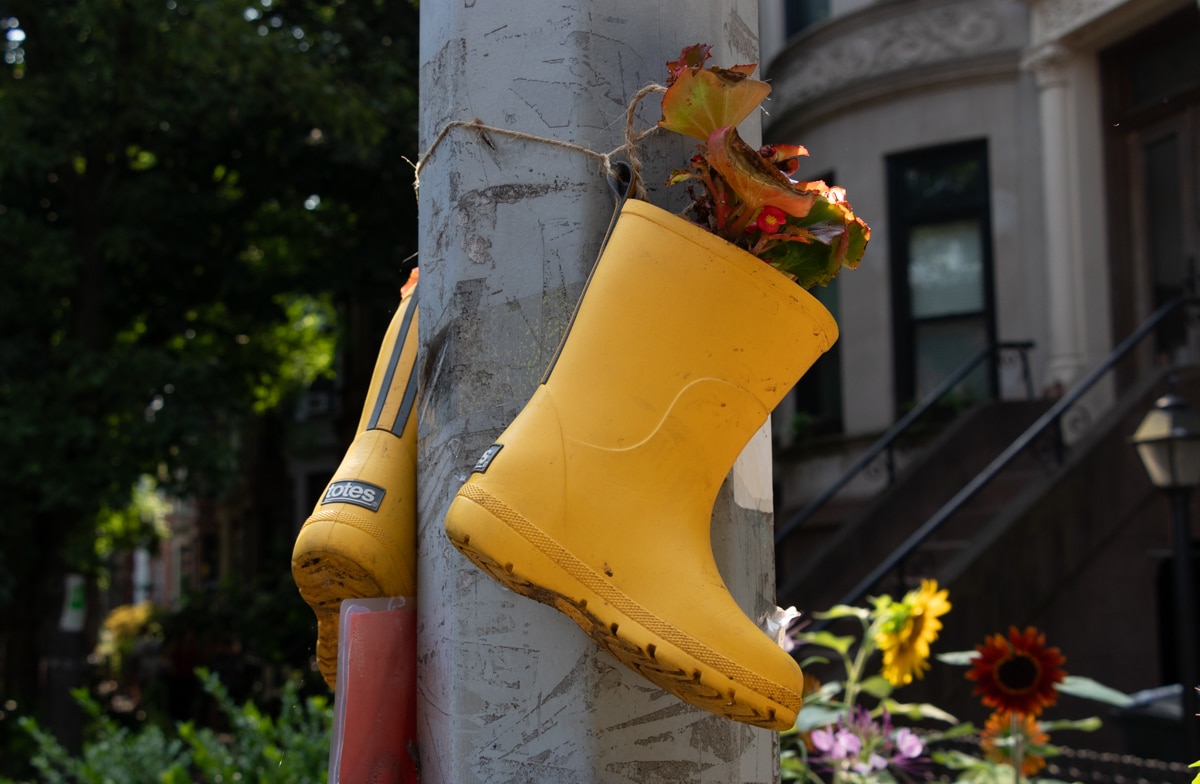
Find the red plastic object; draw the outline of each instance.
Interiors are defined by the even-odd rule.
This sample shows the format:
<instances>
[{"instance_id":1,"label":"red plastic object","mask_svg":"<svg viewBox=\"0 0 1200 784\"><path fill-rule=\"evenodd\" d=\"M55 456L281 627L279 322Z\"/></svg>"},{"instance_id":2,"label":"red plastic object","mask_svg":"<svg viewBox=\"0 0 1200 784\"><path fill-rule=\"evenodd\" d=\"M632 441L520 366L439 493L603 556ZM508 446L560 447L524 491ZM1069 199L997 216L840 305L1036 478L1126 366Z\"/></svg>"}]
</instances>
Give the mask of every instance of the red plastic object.
<instances>
[{"instance_id":1,"label":"red plastic object","mask_svg":"<svg viewBox=\"0 0 1200 784\"><path fill-rule=\"evenodd\" d=\"M411 597L394 598L346 600L341 607L339 654L335 711L328 781L332 784L415 784L419 780L416 740L416 607Z\"/></svg>"}]
</instances>

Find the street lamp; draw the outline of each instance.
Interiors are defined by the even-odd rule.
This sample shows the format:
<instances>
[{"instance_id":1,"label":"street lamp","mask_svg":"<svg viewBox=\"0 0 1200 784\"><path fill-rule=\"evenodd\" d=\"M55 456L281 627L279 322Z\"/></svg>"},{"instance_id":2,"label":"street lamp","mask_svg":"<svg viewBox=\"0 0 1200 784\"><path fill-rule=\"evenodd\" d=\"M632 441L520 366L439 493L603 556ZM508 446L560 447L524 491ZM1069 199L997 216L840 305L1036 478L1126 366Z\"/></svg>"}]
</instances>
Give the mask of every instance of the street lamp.
<instances>
[{"instance_id":1,"label":"street lamp","mask_svg":"<svg viewBox=\"0 0 1200 784\"><path fill-rule=\"evenodd\" d=\"M1198 684L1195 597L1192 575L1189 503L1192 490L1200 483L1200 416L1175 394L1167 394L1157 400L1154 407L1147 413L1131 439L1152 482L1167 493L1172 507L1175 599L1179 646L1179 674L1182 687L1183 731L1189 760L1196 759L1200 751L1200 727L1197 723L1198 704L1196 688Z\"/></svg>"}]
</instances>

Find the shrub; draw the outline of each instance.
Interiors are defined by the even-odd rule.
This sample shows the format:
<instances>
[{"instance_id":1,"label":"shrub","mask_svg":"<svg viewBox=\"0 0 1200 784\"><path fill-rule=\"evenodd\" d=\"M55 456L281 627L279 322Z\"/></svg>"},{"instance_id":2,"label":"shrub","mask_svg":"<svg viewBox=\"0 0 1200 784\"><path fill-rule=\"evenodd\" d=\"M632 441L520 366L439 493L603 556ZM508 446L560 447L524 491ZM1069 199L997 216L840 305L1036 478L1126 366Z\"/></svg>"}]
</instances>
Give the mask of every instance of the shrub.
<instances>
[{"instance_id":1,"label":"shrub","mask_svg":"<svg viewBox=\"0 0 1200 784\"><path fill-rule=\"evenodd\" d=\"M230 731L222 734L189 721L177 723L172 734L149 722L136 730L118 725L84 689L73 694L94 723L80 755L75 758L33 719L25 716L19 722L37 745L31 762L46 784L141 784L152 781L164 784L216 784L226 782L253 782L257 784L323 784L326 780L333 711L326 697L310 697L301 704L298 683L290 680L284 687L278 717L265 714L252 702L236 705L215 674L198 669L205 691L212 696L227 719Z\"/></svg>"}]
</instances>

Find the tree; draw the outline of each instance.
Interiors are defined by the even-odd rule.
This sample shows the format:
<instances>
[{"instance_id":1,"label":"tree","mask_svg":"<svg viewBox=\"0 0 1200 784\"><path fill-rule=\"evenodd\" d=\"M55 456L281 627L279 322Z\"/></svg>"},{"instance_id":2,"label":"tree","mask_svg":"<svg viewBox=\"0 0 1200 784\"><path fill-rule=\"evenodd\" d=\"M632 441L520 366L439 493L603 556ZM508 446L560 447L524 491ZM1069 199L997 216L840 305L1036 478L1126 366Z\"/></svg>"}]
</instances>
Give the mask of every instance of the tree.
<instances>
[{"instance_id":1,"label":"tree","mask_svg":"<svg viewBox=\"0 0 1200 784\"><path fill-rule=\"evenodd\" d=\"M247 477L247 439L265 431L296 392L340 365L350 401L361 397L390 308L395 306L415 245L415 207L407 158L415 158L416 4L381 0L163 0L10 0L0 18L9 40L0 80L0 372L0 634L6 648L3 693L29 700L38 652L32 645L39 622L57 620L61 575L68 570L94 572L97 516L126 507L139 478L148 475L172 493L218 502ZM253 504L248 514L280 515Z\"/></svg>"}]
</instances>

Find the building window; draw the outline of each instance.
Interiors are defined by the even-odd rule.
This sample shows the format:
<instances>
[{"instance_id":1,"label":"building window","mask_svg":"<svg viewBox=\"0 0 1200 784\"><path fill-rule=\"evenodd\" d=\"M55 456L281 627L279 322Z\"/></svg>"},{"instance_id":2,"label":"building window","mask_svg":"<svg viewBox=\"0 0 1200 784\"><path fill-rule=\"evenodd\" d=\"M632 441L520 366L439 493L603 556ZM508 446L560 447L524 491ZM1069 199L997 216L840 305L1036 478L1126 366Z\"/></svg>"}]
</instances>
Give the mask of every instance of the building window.
<instances>
[{"instance_id":1,"label":"building window","mask_svg":"<svg viewBox=\"0 0 1200 784\"><path fill-rule=\"evenodd\" d=\"M920 400L960 366L995 340L989 191L986 141L980 140L898 154L887 158L896 372L895 383L896 402L903 407ZM954 388L963 402L995 396L995 375L991 363L985 363Z\"/></svg>"},{"instance_id":2,"label":"building window","mask_svg":"<svg viewBox=\"0 0 1200 784\"><path fill-rule=\"evenodd\" d=\"M829 17L830 13L829 0L784 0L784 12L786 37L790 38L810 26Z\"/></svg>"},{"instance_id":3,"label":"building window","mask_svg":"<svg viewBox=\"0 0 1200 784\"><path fill-rule=\"evenodd\" d=\"M1196 291L1200 260L1200 102L1200 16L1194 8L1172 16L1100 53L1104 105L1103 126L1106 136L1109 202L1110 278L1114 335L1128 334L1155 309L1180 295ZM1158 324L1153 346L1138 347L1145 352L1140 361L1187 361L1198 332L1181 309Z\"/></svg>"},{"instance_id":4,"label":"building window","mask_svg":"<svg viewBox=\"0 0 1200 784\"><path fill-rule=\"evenodd\" d=\"M843 430L840 342L835 342L833 346L819 358L794 387L784 408L789 418L784 425L789 431L784 434L777 434L782 444L818 436L840 434ZM836 321L839 317L838 277L825 286L816 286L808 292L825 306ZM830 185L837 184L832 171L806 179L821 180Z\"/></svg>"},{"instance_id":5,"label":"building window","mask_svg":"<svg viewBox=\"0 0 1200 784\"><path fill-rule=\"evenodd\" d=\"M794 436L800 438L836 434L843 432L840 342L834 344L809 370L800 380L794 389L795 417L793 421ZM838 279L834 278L827 286L814 288L809 292L828 309L834 319L838 320Z\"/></svg>"}]
</instances>

